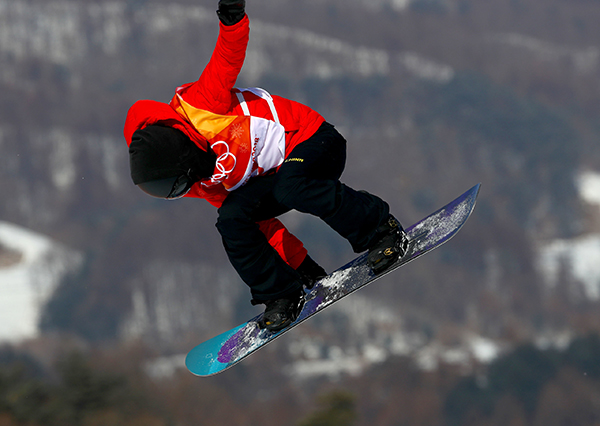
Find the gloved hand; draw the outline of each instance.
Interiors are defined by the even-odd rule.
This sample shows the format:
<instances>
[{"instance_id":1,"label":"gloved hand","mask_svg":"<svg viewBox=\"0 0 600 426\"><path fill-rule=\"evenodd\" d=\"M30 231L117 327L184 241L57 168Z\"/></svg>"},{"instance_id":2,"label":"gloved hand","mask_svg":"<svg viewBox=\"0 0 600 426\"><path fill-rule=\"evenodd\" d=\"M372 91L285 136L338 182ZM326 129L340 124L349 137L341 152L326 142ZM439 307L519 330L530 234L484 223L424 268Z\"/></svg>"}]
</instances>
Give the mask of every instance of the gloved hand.
<instances>
[{"instance_id":1,"label":"gloved hand","mask_svg":"<svg viewBox=\"0 0 600 426\"><path fill-rule=\"evenodd\" d=\"M242 20L245 14L245 0L219 0L217 14L221 22L225 25L230 26L235 24Z\"/></svg>"}]
</instances>

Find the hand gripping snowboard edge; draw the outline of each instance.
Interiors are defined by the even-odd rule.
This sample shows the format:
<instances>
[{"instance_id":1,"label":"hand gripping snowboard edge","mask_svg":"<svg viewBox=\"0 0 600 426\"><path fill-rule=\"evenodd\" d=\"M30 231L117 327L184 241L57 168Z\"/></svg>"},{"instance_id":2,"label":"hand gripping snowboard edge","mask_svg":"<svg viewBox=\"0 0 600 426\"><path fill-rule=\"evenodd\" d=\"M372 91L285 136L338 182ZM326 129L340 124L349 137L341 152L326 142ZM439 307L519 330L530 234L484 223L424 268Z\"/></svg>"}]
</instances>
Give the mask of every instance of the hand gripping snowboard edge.
<instances>
[{"instance_id":1,"label":"hand gripping snowboard edge","mask_svg":"<svg viewBox=\"0 0 600 426\"><path fill-rule=\"evenodd\" d=\"M262 314L232 329L202 343L193 348L188 354L185 361L186 366L191 373L200 376L210 376L226 370L310 317L344 297L445 243L457 233L468 219L474 208L481 184L478 184L445 206L405 230L410 239L407 253L393 265L376 276L366 264L367 254L363 254L318 282L305 296L305 303L296 321L280 331L274 332L259 328L258 322Z\"/></svg>"}]
</instances>

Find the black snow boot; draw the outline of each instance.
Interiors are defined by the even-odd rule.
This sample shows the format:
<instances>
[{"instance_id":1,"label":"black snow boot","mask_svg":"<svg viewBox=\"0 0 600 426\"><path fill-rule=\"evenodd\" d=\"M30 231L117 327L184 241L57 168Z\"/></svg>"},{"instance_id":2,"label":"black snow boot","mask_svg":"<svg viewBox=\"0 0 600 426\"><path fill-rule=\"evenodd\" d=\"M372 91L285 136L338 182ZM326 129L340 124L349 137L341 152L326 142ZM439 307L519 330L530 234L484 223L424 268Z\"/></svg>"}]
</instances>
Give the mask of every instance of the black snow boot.
<instances>
[{"instance_id":1,"label":"black snow boot","mask_svg":"<svg viewBox=\"0 0 600 426\"><path fill-rule=\"evenodd\" d=\"M259 320L259 325L261 329L267 328L266 329L273 332L278 331L286 327L296 320L305 302L303 289L301 289L291 295L286 297L265 302L266 308L261 320Z\"/></svg>"},{"instance_id":2,"label":"black snow boot","mask_svg":"<svg viewBox=\"0 0 600 426\"><path fill-rule=\"evenodd\" d=\"M378 227L374 241L370 248L369 247L367 262L369 266L375 274L382 272L393 264L405 254L408 247L408 236L404 231L399 221L390 215L388 221L382 225Z\"/></svg>"},{"instance_id":3,"label":"black snow boot","mask_svg":"<svg viewBox=\"0 0 600 426\"><path fill-rule=\"evenodd\" d=\"M296 270L299 274L305 288L308 289L312 289L316 282L328 275L326 271L319 265L308 255L301 264Z\"/></svg>"}]
</instances>

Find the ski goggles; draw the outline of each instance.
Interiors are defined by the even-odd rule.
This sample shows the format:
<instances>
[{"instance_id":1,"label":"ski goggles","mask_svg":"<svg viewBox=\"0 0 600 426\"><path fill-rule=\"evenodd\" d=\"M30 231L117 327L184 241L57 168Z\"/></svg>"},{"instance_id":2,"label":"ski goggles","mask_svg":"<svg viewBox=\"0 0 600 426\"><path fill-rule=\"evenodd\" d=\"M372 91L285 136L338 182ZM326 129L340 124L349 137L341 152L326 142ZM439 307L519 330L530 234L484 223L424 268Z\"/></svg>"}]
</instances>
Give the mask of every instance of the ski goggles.
<instances>
[{"instance_id":1,"label":"ski goggles","mask_svg":"<svg viewBox=\"0 0 600 426\"><path fill-rule=\"evenodd\" d=\"M187 173L177 176L163 179L159 179L143 183L136 185L144 192L154 197L170 200L174 200L185 196L191 189L196 180L190 176L191 169Z\"/></svg>"}]
</instances>

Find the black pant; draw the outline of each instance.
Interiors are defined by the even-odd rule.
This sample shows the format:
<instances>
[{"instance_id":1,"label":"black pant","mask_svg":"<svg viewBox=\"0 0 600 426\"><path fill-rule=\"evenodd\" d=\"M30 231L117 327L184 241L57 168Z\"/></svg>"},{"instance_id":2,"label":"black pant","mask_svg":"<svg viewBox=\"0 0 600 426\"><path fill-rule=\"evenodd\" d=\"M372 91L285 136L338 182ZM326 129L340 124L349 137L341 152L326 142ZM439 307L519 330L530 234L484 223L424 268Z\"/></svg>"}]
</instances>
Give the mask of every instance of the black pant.
<instances>
[{"instance_id":1,"label":"black pant","mask_svg":"<svg viewBox=\"0 0 600 426\"><path fill-rule=\"evenodd\" d=\"M296 271L287 264L270 245L257 225L258 221L273 218L293 209L319 217L349 242L356 253L366 251L374 236L376 228L389 217L389 205L379 198L363 191L356 191L339 181L345 165L346 155L346 141L330 123L324 123L314 135L297 146L290 154L276 173L249 179L247 184L230 193L219 210L217 227L222 237L224 246L231 263L242 279L250 288L255 301L260 302L285 296L301 287Z\"/></svg>"}]
</instances>

